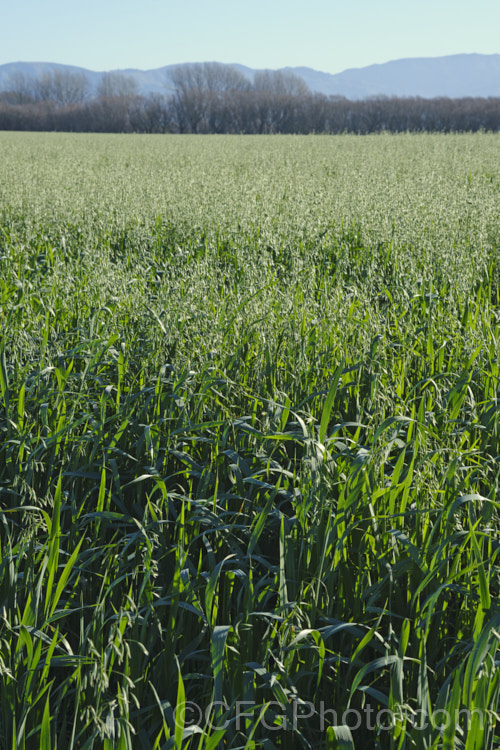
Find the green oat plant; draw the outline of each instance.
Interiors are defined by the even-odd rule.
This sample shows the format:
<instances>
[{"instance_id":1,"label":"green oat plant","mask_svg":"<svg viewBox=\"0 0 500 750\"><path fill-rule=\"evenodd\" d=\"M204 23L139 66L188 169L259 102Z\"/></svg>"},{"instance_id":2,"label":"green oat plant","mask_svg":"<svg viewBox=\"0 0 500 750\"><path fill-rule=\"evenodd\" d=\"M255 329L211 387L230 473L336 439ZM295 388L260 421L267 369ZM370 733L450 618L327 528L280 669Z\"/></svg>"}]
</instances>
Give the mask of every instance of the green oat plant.
<instances>
[{"instance_id":1,"label":"green oat plant","mask_svg":"<svg viewBox=\"0 0 500 750\"><path fill-rule=\"evenodd\" d=\"M187 137L85 136L10 133L0 135L0 743L5 748L109 748L202 749L343 748L491 750L499 745L500 638L498 489L500 476L498 135L337 137Z\"/></svg>"}]
</instances>

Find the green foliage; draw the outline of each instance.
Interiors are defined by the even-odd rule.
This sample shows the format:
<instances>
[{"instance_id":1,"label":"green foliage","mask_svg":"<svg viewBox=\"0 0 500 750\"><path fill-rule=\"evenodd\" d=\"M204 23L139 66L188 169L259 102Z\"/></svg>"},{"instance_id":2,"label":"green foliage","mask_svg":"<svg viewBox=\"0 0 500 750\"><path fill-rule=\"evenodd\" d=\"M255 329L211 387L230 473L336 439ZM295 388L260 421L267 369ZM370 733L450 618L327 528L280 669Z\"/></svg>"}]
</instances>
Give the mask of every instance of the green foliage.
<instances>
[{"instance_id":1,"label":"green foliage","mask_svg":"<svg viewBox=\"0 0 500 750\"><path fill-rule=\"evenodd\" d=\"M210 138L1 134L0 156L0 746L22 748L349 748L491 750L498 746L499 654L499 461L500 457L498 135L435 136Z\"/></svg>"}]
</instances>

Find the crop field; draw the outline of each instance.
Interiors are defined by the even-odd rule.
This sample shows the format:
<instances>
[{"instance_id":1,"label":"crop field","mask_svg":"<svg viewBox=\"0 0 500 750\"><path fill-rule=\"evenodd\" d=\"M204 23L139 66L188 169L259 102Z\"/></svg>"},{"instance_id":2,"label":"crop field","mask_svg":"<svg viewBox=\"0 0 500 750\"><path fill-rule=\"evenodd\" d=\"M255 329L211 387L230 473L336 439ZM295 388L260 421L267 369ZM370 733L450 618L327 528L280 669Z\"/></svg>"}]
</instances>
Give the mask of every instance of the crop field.
<instances>
[{"instance_id":1,"label":"crop field","mask_svg":"<svg viewBox=\"0 0 500 750\"><path fill-rule=\"evenodd\" d=\"M258 749L493 750L500 747L500 135L252 136L166 136L0 133L0 748L7 750L179 750Z\"/></svg>"}]
</instances>

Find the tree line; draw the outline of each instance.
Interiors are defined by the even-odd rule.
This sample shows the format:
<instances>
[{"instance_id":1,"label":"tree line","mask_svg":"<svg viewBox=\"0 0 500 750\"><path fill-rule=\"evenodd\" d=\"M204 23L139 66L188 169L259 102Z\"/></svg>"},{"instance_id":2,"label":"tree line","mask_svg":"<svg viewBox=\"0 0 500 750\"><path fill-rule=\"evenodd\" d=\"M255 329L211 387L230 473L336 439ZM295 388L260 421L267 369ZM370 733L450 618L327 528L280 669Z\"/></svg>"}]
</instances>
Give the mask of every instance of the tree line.
<instances>
[{"instance_id":1,"label":"tree line","mask_svg":"<svg viewBox=\"0 0 500 750\"><path fill-rule=\"evenodd\" d=\"M500 98L434 98L378 96L355 101L339 96L328 96L310 91L305 82L291 71L258 71L251 82L235 67L214 63L180 65L173 69L164 94L140 95L134 78L120 73L105 73L93 92L84 73L57 69L32 79L20 73L13 75L4 91L0 92L0 130L96 132L263 134L270 133L360 133L423 131L500 131Z\"/></svg>"}]
</instances>

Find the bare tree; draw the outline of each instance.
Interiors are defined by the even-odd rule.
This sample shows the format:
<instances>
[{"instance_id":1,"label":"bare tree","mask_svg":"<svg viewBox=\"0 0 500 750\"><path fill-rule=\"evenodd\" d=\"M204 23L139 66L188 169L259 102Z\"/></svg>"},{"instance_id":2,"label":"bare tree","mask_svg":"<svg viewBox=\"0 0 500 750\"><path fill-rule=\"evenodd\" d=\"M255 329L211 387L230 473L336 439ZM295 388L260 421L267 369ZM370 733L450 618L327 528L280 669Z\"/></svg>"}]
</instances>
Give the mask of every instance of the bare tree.
<instances>
[{"instance_id":1,"label":"bare tree","mask_svg":"<svg viewBox=\"0 0 500 750\"><path fill-rule=\"evenodd\" d=\"M11 73L8 79L5 90L3 93L3 100L13 104L26 104L35 101L34 79L26 75L21 71L16 71Z\"/></svg>"},{"instance_id":2,"label":"bare tree","mask_svg":"<svg viewBox=\"0 0 500 750\"><path fill-rule=\"evenodd\" d=\"M41 101L51 101L60 106L65 106L78 103L83 101L88 97L89 91L89 84L86 74L80 71L73 71L62 69L55 69L51 71L43 73L35 80L33 85L35 98Z\"/></svg>"},{"instance_id":3,"label":"bare tree","mask_svg":"<svg viewBox=\"0 0 500 750\"><path fill-rule=\"evenodd\" d=\"M234 95L238 92L246 92L251 89L251 85L244 75L233 66L212 62L177 65L170 74L170 80L176 90L172 102L179 131L188 133L207 132L226 132L232 126L227 120L228 109L227 104L227 95Z\"/></svg>"},{"instance_id":4,"label":"bare tree","mask_svg":"<svg viewBox=\"0 0 500 750\"><path fill-rule=\"evenodd\" d=\"M310 93L309 87L301 77L289 70L263 70L261 71L256 71L254 78L254 89L257 91L265 91L275 95L290 96L303 96Z\"/></svg>"},{"instance_id":5,"label":"bare tree","mask_svg":"<svg viewBox=\"0 0 500 750\"><path fill-rule=\"evenodd\" d=\"M102 98L127 97L133 97L138 95L138 86L136 80L131 76L122 73L114 72L107 72L102 75L97 88L97 96Z\"/></svg>"},{"instance_id":6,"label":"bare tree","mask_svg":"<svg viewBox=\"0 0 500 750\"><path fill-rule=\"evenodd\" d=\"M216 93L231 91L243 91L251 89L251 84L245 76L233 66L214 62L207 62L203 63L185 64L176 66L170 74L170 78L178 92L182 93L195 90Z\"/></svg>"}]
</instances>

